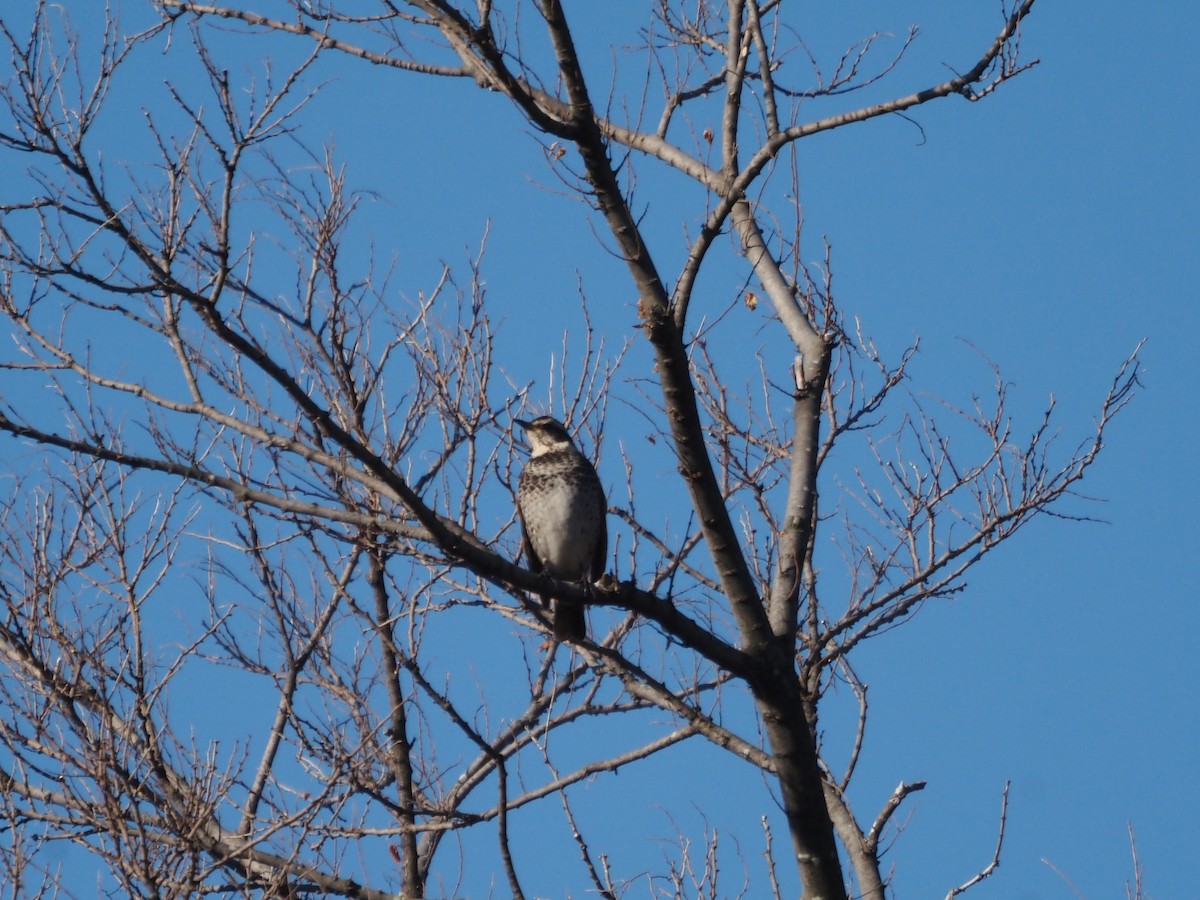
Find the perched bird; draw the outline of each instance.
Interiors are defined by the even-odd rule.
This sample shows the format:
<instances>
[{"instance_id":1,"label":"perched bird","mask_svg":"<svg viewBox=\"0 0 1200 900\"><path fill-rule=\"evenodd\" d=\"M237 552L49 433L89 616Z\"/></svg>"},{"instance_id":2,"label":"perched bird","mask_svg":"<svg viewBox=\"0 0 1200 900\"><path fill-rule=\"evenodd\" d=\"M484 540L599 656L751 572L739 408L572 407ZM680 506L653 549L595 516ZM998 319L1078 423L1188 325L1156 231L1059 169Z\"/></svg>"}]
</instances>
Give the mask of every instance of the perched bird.
<instances>
[{"instance_id":1,"label":"perched bird","mask_svg":"<svg viewBox=\"0 0 1200 900\"><path fill-rule=\"evenodd\" d=\"M603 574L607 549L606 502L602 486L593 465L578 451L565 427L552 417L542 416L530 421L514 420L524 431L531 449L531 458L520 474L517 496L517 508L523 531L523 546L528 567L535 572L545 572L560 580L576 582L593 582ZM552 613L554 636L560 640L580 641L586 636L586 625L583 604L555 598Z\"/></svg>"}]
</instances>

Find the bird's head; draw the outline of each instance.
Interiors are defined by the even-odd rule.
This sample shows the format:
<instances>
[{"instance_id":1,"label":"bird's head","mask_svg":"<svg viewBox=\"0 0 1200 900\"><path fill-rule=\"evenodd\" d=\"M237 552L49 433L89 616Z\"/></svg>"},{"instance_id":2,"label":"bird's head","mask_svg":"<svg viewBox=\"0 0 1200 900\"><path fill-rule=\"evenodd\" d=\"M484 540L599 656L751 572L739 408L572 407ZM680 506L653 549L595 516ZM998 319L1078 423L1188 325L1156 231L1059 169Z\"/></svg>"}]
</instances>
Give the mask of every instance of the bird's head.
<instances>
[{"instance_id":1,"label":"bird's head","mask_svg":"<svg viewBox=\"0 0 1200 900\"><path fill-rule=\"evenodd\" d=\"M541 416L531 421L517 419L513 422L523 429L531 449L531 456L536 457L546 453L567 448L573 446L571 437L564 426L557 420L549 416Z\"/></svg>"}]
</instances>

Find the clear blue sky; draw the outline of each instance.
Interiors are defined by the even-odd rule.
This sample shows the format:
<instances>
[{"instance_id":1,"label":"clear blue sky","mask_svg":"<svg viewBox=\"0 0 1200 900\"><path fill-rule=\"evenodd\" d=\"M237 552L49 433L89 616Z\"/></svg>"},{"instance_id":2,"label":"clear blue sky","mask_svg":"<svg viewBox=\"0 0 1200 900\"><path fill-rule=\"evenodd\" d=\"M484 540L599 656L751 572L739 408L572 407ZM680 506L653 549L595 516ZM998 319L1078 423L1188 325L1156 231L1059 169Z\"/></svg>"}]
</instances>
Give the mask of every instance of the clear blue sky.
<instances>
[{"instance_id":1,"label":"clear blue sky","mask_svg":"<svg viewBox=\"0 0 1200 900\"><path fill-rule=\"evenodd\" d=\"M915 110L911 122L892 117L814 138L799 150L809 260L817 259L822 234L832 242L839 303L887 350L897 352L919 334L924 349L913 371L913 393L962 401L989 388L990 374L968 342L994 360L1012 382L1020 413L1034 417L1051 394L1058 400L1065 443L1082 438L1118 364L1144 337L1144 390L1111 430L1104 456L1082 488L1101 503L1072 507L1106 523L1038 522L984 563L957 599L925 608L915 622L862 648L859 673L871 686L871 725L854 797L864 818L902 780L928 781L890 855L898 900L941 897L991 857L1002 786L1012 779L1006 843L999 872L969 898L1074 898L1057 869L1089 900L1119 896L1130 873L1126 822L1133 824L1150 894L1162 900L1195 894L1194 853L1200 834L1200 730L1197 559L1200 482L1193 456L1200 437L1200 293L1196 288L1200 79L1193 49L1200 22L1195 5L1041 0L1024 27L1022 54L1041 63L976 106L954 97ZM534 138L499 97L352 62L319 71L332 79L305 118L305 139L333 141L354 185L378 192L364 210L360 232L397 260L396 289L411 296L432 286L442 261L463 263L491 224L484 275L502 328L503 364L518 384L533 378L544 392L547 361L526 348L556 345L577 320L576 286L581 280L613 347L634 333L633 291L619 266L601 248L580 204L559 192ZM813 11L803 36L825 58L872 31L923 31L908 60L866 100L910 93L971 65L999 27L994 0L914 3L858 3L847 13ZM698 194L644 165L650 218L676 227L650 236L668 260L681 249L677 222L696 218L696 206L677 212L666 205ZM666 808L730 763L718 753L686 754L688 771L655 775ZM724 797L747 860L757 860L756 826L765 794L760 788ZM591 4L573 3L577 34L608 34L610 21L586 22ZM614 424L607 437L608 482L620 481ZM646 4L621 1L612 16L639 17ZM738 288L740 273L714 277L713 291ZM597 82L608 69L608 49L590 59ZM665 837L675 829L653 804Z\"/></svg>"},{"instance_id":2,"label":"clear blue sky","mask_svg":"<svg viewBox=\"0 0 1200 900\"><path fill-rule=\"evenodd\" d=\"M866 646L860 661L872 698L870 736L856 795L863 810L876 808L901 779L929 781L890 857L900 900L941 897L991 855L1003 783L1012 780L1006 845L998 874L968 895L980 898L1075 898L1056 868L1088 899L1119 896L1131 871L1126 824L1133 823L1151 896L1166 899L1194 894L1193 852L1200 835L1200 729L1197 560L1200 478L1193 458L1200 435L1200 293L1196 288L1200 96L1193 44L1200 18L1191 4L1042 2L1025 25L1021 50L1041 63L977 106L953 98L916 110L913 124L893 118L818 137L799 152L810 260L822 234L832 241L839 300L883 346L895 350L920 334L923 346L912 390L963 401L971 390L986 392L991 377L965 339L1001 366L1024 413L1034 416L1052 393L1059 404L1064 442L1083 437L1115 367L1144 337L1144 389L1111 432L1104 456L1082 488L1103 502L1075 507L1105 524L1038 523L983 564L959 599L924 610L916 623ZM531 188L525 178L554 187L532 142L510 139L519 125L501 103L480 105L461 91L462 113L432 118L441 101L418 95L425 84L376 78L400 111L389 126L365 112L357 127L329 123L341 146L387 167L354 170L397 204L398 245L419 269L418 246L440 259L475 244L484 219L492 221L487 273L492 298L508 310L508 334L527 334L527 306L555 293L573 298L577 269L594 300L620 294L625 324L633 322L629 285L600 253L574 202ZM997 4L857 3L849 14L815 11L813 46L828 54L875 29L903 34L910 23L923 26L913 54L877 95L907 94L966 67L995 32ZM365 76L360 72L330 90L347 103ZM680 246L672 233L654 236L669 249ZM518 373L536 377L536 359ZM481 112L487 129L469 124Z\"/></svg>"}]
</instances>

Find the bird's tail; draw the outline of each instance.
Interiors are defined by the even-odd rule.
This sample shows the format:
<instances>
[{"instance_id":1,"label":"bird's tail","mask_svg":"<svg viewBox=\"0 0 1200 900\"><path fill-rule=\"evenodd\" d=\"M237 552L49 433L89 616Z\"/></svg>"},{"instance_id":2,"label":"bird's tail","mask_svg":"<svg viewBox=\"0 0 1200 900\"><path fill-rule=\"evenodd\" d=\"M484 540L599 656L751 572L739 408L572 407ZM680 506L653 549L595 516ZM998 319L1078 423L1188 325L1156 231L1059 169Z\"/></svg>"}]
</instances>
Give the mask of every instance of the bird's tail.
<instances>
[{"instance_id":1,"label":"bird's tail","mask_svg":"<svg viewBox=\"0 0 1200 900\"><path fill-rule=\"evenodd\" d=\"M553 620L553 630L555 638L560 641L571 641L576 642L584 640L586 633L585 610L583 604L572 601L557 599L554 601Z\"/></svg>"}]
</instances>

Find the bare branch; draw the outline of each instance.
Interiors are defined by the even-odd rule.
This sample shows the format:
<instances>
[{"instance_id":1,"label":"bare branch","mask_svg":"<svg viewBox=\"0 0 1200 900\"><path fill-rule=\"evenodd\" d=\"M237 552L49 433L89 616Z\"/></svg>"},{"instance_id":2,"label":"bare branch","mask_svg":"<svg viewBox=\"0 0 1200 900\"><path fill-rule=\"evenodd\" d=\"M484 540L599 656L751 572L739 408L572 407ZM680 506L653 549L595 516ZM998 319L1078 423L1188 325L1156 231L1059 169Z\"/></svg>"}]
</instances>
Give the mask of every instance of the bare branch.
<instances>
[{"instance_id":1,"label":"bare branch","mask_svg":"<svg viewBox=\"0 0 1200 900\"><path fill-rule=\"evenodd\" d=\"M1007 811L1010 782L1006 782L1002 795L997 841L994 853L989 863L970 879L959 886L951 889L946 896L946 900L950 900L963 893L992 875L1000 865L1000 856L1004 839L1007 816Z\"/></svg>"},{"instance_id":2,"label":"bare branch","mask_svg":"<svg viewBox=\"0 0 1200 900\"><path fill-rule=\"evenodd\" d=\"M805 44L783 0L657 0L625 56L572 29L563 3L421 0L339 6L325 0L229 5L161 0L148 27L129 32L111 15L82 33L39 0L29 29L0 13L7 71L0 81L0 152L9 174L0 193L0 310L11 338L0 355L0 437L44 452L0 507L3 820L13 839L0 855L4 879L36 882L46 841L71 841L128 895L429 896L485 864L516 898L541 893L545 850L522 839L524 815L558 796L578 881L614 898L636 877L690 897L761 893L761 884L728 885L738 837L706 816L657 872L628 876L607 852L590 782L619 789L617 774L699 737L764 778L766 803L779 806L805 897L846 898L846 857L859 895L883 900L882 846L901 804L925 782L901 782L872 819L854 816L851 783L869 756L867 691L850 658L860 643L913 619L927 601L964 591L970 568L1037 517L1086 518L1071 502L1139 381L1136 351L1118 372L1086 441L1065 448L1052 401L1031 428L1018 425L997 366L992 395L934 411L905 393L917 345L888 362L838 306L830 248L806 263L798 140L956 94L977 102L1026 69L1018 39L1033 0L1006 10L1001 31L966 73L884 103L804 123L810 97L833 105L899 71L915 28L884 58L878 32L829 57ZM480 246L415 283L406 256L368 235L384 220L350 154L306 143L332 60L375 78L449 77L480 103L495 95L544 141L545 159L624 265L628 290L606 286L603 309L586 297L546 358L505 325ZM594 584L564 582L518 565L513 418L539 407L566 420L605 478L619 446L625 496L609 495L610 574ZM548 598L589 607L590 636L570 646L546 641ZM139 92L137 55L156 53L169 82L155 94ZM853 717L833 740L824 704L839 690ZM763 821L769 892L781 897L771 822ZM215 717L190 714L195 697L236 697ZM1006 786L994 860L951 897L996 871L1008 812ZM451 120L471 132L476 104L464 95ZM844 583L822 556L831 545L845 558ZM70 890L69 879L46 871L42 891ZM243 59L259 45L265 60L256 76ZM146 108L122 119L125 93Z\"/></svg>"}]
</instances>

